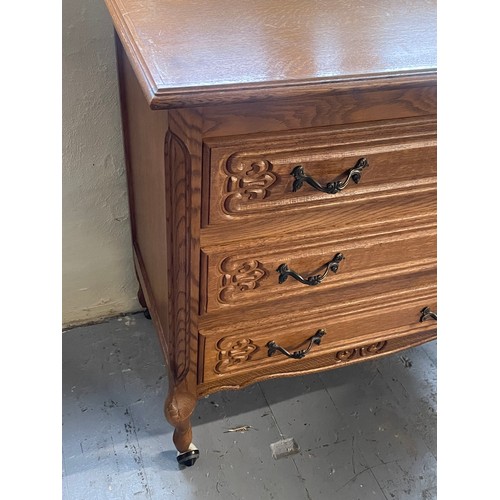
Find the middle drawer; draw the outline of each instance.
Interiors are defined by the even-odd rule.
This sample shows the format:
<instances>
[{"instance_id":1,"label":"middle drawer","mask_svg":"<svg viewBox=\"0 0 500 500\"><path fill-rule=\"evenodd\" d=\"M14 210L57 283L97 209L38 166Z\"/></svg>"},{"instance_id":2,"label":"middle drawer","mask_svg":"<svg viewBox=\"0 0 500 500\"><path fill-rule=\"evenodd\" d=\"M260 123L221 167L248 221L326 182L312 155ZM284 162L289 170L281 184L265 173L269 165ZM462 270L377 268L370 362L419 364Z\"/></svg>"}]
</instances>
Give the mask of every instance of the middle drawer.
<instances>
[{"instance_id":1,"label":"middle drawer","mask_svg":"<svg viewBox=\"0 0 500 500\"><path fill-rule=\"evenodd\" d=\"M270 249L259 247L235 251L215 249L202 251L202 264L200 298L200 314L252 304L255 309L262 303L285 298L299 297L307 294L309 299L315 295L321 298L326 291L330 295L345 286L377 279L400 275L409 271L435 265L436 257L436 226L430 225L411 230L395 231L389 234L353 239L339 240L305 245L302 240L283 248Z\"/></svg>"}]
</instances>

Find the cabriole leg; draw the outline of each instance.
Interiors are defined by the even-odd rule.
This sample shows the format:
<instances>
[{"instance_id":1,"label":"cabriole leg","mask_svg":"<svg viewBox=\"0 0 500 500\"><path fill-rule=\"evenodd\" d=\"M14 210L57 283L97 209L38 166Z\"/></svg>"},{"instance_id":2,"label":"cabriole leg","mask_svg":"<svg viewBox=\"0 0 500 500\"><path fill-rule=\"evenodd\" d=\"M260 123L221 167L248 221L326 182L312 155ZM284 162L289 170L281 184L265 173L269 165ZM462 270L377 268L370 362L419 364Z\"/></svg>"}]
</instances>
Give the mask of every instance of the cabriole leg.
<instances>
[{"instance_id":1,"label":"cabriole leg","mask_svg":"<svg viewBox=\"0 0 500 500\"><path fill-rule=\"evenodd\" d=\"M196 398L191 394L182 391L175 387L170 393L165 403L165 415L169 423L175 428L173 436L173 441L178 452L177 460L180 466L192 466L199 457L199 451L192 442L192 429L190 419L196 405Z\"/></svg>"}]
</instances>

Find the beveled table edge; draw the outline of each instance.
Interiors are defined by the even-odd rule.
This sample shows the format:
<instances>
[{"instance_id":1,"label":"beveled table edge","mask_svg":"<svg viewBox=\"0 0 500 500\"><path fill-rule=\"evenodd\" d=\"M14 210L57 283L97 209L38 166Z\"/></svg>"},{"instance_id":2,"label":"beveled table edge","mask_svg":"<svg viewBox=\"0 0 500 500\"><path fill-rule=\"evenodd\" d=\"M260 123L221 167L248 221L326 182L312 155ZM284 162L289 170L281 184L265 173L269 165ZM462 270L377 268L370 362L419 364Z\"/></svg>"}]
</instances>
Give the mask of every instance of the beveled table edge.
<instances>
[{"instance_id":1,"label":"beveled table edge","mask_svg":"<svg viewBox=\"0 0 500 500\"><path fill-rule=\"evenodd\" d=\"M435 84L437 79L437 67L358 75L344 75L309 79L235 83L231 84L184 87L158 87L130 31L129 27L114 0L104 0L112 17L116 33L133 68L150 108L155 110L177 108L264 101L271 99L286 99L303 96L325 95L337 92L367 89L380 90L410 86Z\"/></svg>"}]
</instances>

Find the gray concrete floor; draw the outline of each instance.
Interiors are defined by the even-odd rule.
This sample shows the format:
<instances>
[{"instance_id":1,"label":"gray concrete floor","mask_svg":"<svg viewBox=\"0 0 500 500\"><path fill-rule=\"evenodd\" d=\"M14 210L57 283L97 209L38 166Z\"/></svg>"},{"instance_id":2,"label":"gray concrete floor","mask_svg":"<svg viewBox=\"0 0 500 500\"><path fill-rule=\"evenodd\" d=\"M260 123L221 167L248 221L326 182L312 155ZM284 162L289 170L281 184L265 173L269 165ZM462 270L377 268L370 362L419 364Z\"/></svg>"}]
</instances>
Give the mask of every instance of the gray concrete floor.
<instances>
[{"instance_id":1,"label":"gray concrete floor","mask_svg":"<svg viewBox=\"0 0 500 500\"><path fill-rule=\"evenodd\" d=\"M165 370L157 338L151 323L139 313L100 324L77 328L63 333L63 496L64 500L133 499L274 499L279 500L356 499L391 500L436 498L436 346L434 342L383 358L318 374L267 381L242 390L221 392L200 400L193 418L194 441L202 453L194 467L179 470L172 441L172 428L163 418L163 404L167 389ZM270 445L284 437L294 437L300 448L300 453L277 460L272 457ZM231 428L245 425L253 427L245 432L226 432Z\"/></svg>"}]
</instances>

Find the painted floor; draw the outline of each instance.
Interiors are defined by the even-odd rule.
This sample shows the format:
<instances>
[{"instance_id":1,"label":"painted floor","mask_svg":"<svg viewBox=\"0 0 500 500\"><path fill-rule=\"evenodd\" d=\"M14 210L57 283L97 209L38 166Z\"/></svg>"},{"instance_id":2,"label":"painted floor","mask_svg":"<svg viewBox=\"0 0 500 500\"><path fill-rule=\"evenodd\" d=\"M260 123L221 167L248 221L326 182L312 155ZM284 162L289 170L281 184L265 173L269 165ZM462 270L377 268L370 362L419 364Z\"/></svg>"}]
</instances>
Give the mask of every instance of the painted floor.
<instances>
[{"instance_id":1,"label":"painted floor","mask_svg":"<svg viewBox=\"0 0 500 500\"><path fill-rule=\"evenodd\" d=\"M172 428L163 417L163 404L167 389L167 379L158 341L151 322L140 313L110 320L106 323L72 329L63 334L63 500L160 499L316 500L327 499L351 500L436 499L436 342L379 359L318 374L267 381L236 391L221 392L199 400L193 419L194 442L202 452L194 467L179 470L172 441ZM282 439L294 437L301 452L275 460L270 445ZM232 427L251 426L246 432L228 432Z\"/></svg>"}]
</instances>

